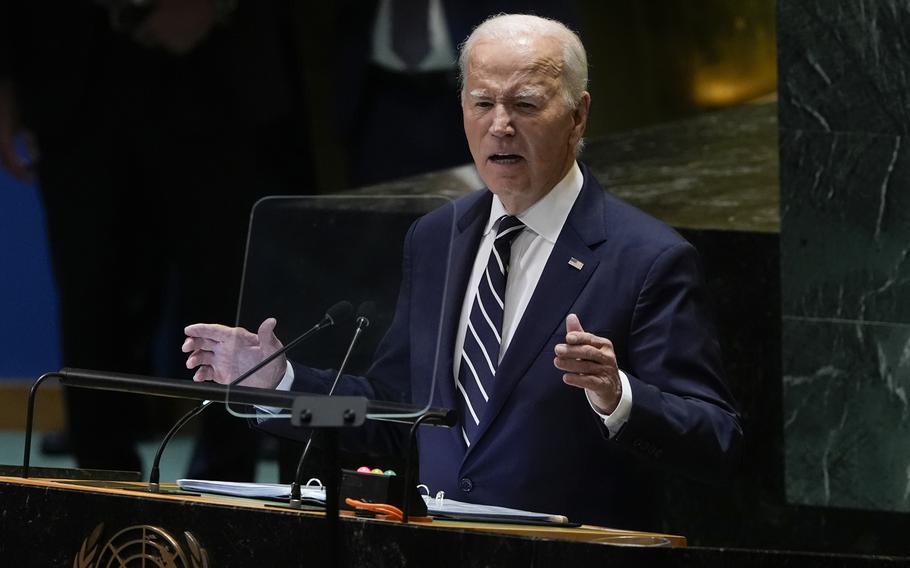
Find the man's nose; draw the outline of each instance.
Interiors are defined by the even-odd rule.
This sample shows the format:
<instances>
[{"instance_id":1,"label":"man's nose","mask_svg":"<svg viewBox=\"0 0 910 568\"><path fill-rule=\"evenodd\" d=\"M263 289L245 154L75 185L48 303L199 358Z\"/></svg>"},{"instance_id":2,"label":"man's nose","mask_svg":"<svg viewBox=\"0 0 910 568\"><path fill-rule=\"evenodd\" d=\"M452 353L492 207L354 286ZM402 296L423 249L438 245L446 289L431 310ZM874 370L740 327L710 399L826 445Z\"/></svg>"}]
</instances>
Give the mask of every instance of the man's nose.
<instances>
[{"instance_id":1,"label":"man's nose","mask_svg":"<svg viewBox=\"0 0 910 568\"><path fill-rule=\"evenodd\" d=\"M515 133L510 114L503 104L496 104L493 110L493 118L490 129L490 133L496 137L511 136Z\"/></svg>"}]
</instances>

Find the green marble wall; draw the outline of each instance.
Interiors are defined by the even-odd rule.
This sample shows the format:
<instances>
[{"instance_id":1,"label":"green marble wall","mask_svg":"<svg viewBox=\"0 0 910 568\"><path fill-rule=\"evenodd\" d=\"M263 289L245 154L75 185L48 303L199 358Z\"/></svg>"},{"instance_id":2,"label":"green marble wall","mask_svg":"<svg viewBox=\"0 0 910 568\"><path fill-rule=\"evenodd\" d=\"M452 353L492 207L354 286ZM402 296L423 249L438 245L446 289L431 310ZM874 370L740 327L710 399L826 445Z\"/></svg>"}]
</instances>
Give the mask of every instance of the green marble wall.
<instances>
[{"instance_id":1,"label":"green marble wall","mask_svg":"<svg viewBox=\"0 0 910 568\"><path fill-rule=\"evenodd\" d=\"M906 140L910 124L910 0L778 0L778 34L780 107L781 257L783 331L783 415L786 495L789 503L904 512L910 511L910 263L910 141Z\"/></svg>"}]
</instances>

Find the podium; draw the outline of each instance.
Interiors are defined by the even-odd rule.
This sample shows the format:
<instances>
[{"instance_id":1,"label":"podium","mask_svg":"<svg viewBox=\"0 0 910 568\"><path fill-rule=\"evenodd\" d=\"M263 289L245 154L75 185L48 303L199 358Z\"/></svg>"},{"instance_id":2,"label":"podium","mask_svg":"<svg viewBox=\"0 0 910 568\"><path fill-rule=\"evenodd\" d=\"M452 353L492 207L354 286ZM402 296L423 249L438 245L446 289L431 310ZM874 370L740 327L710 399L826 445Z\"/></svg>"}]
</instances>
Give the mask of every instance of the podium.
<instances>
[{"instance_id":1,"label":"podium","mask_svg":"<svg viewBox=\"0 0 910 568\"><path fill-rule=\"evenodd\" d=\"M0 556L8 566L139 566L138 559L145 555L148 567L157 553L175 566L324 566L330 560L324 537L326 524L323 513L270 508L262 501L211 495L191 496L140 493L115 488L116 484L97 482L97 487L73 480L46 480L0 477L1 512L0 517ZM343 566L375 566L578 565L596 558L610 559L628 549L604 546L602 542L635 543L660 541L670 546L684 547L686 538L585 526L577 528L445 521L406 525L392 521L342 517ZM136 564L125 563L131 557Z\"/></svg>"},{"instance_id":2,"label":"podium","mask_svg":"<svg viewBox=\"0 0 910 568\"><path fill-rule=\"evenodd\" d=\"M270 509L259 501L217 496L150 495L108 487L89 487L78 482L0 477L0 558L5 566L71 566L82 568L101 566L250 567L325 566L330 558L324 539L325 521L321 513ZM686 548L684 537L617 530L590 526L570 528L446 522L403 525L397 522L346 517L341 522L344 551L341 565L353 567L430 566L435 567L512 566L521 567L610 566L751 567L782 566L857 568L874 564L873 559L855 556L709 548ZM666 538L672 546L651 548L609 545L643 542L642 537ZM910 560L891 559L888 566L910 566Z\"/></svg>"}]
</instances>

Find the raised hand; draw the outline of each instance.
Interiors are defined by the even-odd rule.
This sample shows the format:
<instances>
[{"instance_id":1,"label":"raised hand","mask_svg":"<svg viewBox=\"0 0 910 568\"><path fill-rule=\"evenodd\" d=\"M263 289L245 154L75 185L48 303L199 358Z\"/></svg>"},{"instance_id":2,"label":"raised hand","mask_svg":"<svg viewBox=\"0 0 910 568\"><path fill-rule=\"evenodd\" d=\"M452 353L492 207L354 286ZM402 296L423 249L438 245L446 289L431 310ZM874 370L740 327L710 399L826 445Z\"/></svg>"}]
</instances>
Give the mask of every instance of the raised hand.
<instances>
[{"instance_id":1,"label":"raised hand","mask_svg":"<svg viewBox=\"0 0 910 568\"><path fill-rule=\"evenodd\" d=\"M621 381L612 341L584 331L577 316L570 313L566 320L566 342L555 347L554 367L565 372L562 379L566 384L586 390L592 404L605 414L613 413L619 403L622 392Z\"/></svg>"},{"instance_id":2,"label":"raised hand","mask_svg":"<svg viewBox=\"0 0 910 568\"><path fill-rule=\"evenodd\" d=\"M189 354L186 363L187 368L196 370L193 378L196 382L210 380L226 385L283 346L274 333L277 321L274 317L264 320L255 334L241 327L230 327L218 324L193 324L185 328L186 339L182 346L182 351ZM286 357L280 356L240 384L246 386L265 388L275 388L285 373L287 362Z\"/></svg>"}]
</instances>

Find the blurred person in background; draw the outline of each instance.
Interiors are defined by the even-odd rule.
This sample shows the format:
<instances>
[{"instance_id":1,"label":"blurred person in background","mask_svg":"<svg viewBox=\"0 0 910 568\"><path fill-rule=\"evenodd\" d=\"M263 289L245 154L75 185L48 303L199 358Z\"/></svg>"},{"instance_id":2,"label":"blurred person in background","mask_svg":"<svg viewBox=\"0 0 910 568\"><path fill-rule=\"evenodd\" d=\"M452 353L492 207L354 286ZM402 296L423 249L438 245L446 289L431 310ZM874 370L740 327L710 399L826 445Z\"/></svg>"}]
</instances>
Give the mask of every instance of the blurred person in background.
<instances>
[{"instance_id":1,"label":"blurred person in background","mask_svg":"<svg viewBox=\"0 0 910 568\"><path fill-rule=\"evenodd\" d=\"M266 194L309 193L312 189L310 154L294 3L289 0L122 0L54 2L48 0L0 3L0 162L14 177L37 181L46 212L49 243L60 304L63 365L130 373L176 376L182 365L167 355L182 341L180 321L233 319L236 309L248 215L255 199ZM150 427L144 399L100 391L66 389L68 443L80 468L142 470L135 442ZM252 479L257 449L255 431L217 409L206 413L188 476L217 479ZM188 243L219 243L202 255Z\"/></svg>"},{"instance_id":2,"label":"blurred person in background","mask_svg":"<svg viewBox=\"0 0 910 568\"><path fill-rule=\"evenodd\" d=\"M470 163L472 159L465 141L461 114L458 107L457 54L459 45L473 29L491 15L502 12L529 13L557 19L577 28L574 2L548 2L541 0L480 0L468 2L448 0L347 0L339 3L337 13L340 20L335 27L342 40L337 43L334 68L339 92L346 94L339 99L338 125L347 154L350 184L355 187Z\"/></svg>"}]
</instances>

